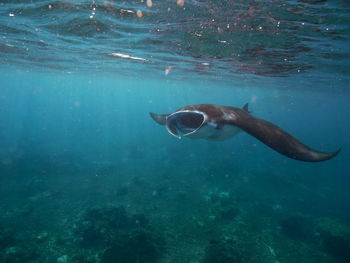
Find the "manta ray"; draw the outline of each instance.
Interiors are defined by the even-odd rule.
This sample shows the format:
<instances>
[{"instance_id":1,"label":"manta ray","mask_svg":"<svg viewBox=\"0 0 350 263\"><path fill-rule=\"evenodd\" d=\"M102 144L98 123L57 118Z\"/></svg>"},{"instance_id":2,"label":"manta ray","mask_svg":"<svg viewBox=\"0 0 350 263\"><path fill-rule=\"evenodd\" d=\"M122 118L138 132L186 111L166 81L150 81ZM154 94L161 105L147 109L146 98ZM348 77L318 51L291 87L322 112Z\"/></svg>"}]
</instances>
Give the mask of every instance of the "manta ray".
<instances>
[{"instance_id":1,"label":"manta ray","mask_svg":"<svg viewBox=\"0 0 350 263\"><path fill-rule=\"evenodd\" d=\"M229 106L222 106L211 104L202 104L183 107L170 114L162 114L150 113L151 118L160 125L164 125L170 134L178 138L187 137L193 139L204 139L216 141L220 141L225 140L243 131L251 135L272 149L281 154L293 159L308 162L318 162L328 160L334 157L340 152L341 148L334 152L321 152L313 149L301 142L293 136L276 125L265 120L252 116L249 111L247 102L242 109Z\"/></svg>"}]
</instances>

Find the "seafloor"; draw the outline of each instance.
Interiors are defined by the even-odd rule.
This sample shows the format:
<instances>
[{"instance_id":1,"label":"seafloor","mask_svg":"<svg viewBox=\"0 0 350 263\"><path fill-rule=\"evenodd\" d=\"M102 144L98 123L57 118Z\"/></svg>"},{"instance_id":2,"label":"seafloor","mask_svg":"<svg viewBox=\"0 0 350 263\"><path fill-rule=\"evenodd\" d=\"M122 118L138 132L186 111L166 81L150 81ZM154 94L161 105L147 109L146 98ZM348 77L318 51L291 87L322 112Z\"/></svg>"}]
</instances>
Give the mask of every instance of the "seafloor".
<instances>
[{"instance_id":1,"label":"seafloor","mask_svg":"<svg viewBox=\"0 0 350 263\"><path fill-rule=\"evenodd\" d=\"M86 263L90 262L113 263L139 263L143 262L180 263L251 263L313 263L350 262L350 229L338 215L326 216L322 212L332 191L327 185L313 187L316 182L310 182L295 171L277 169L268 171L254 171L231 162L228 168L225 158L203 165L195 160L178 165L178 159L171 160L164 164L162 170L131 165L127 159L114 163L100 163L88 164L74 156L67 154L52 159L46 156L28 155L19 156L1 166L0 263L55 262ZM231 172L225 174L223 167ZM135 158L145 158L141 155Z\"/></svg>"}]
</instances>

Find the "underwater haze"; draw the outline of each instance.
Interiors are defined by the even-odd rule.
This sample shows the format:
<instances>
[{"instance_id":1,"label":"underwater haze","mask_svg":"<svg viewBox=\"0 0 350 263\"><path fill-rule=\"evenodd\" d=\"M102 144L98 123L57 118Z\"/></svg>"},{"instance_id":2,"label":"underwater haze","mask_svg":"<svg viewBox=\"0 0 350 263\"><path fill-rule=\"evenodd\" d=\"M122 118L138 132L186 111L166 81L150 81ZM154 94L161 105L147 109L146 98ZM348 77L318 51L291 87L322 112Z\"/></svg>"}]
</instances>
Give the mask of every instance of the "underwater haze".
<instances>
[{"instance_id":1,"label":"underwater haze","mask_svg":"<svg viewBox=\"0 0 350 263\"><path fill-rule=\"evenodd\" d=\"M13 0L0 3L0 263L346 263L350 262L350 122L350 2L346 0L224 0L174 0L78 1L68 0L48 1ZM312 148L324 152L342 151L332 159L321 162L301 162L280 154L245 132L223 141L179 139L171 135L166 128L153 121L149 113L169 114L184 106L200 104L214 104L242 108L247 102L252 115L275 124Z\"/></svg>"}]
</instances>

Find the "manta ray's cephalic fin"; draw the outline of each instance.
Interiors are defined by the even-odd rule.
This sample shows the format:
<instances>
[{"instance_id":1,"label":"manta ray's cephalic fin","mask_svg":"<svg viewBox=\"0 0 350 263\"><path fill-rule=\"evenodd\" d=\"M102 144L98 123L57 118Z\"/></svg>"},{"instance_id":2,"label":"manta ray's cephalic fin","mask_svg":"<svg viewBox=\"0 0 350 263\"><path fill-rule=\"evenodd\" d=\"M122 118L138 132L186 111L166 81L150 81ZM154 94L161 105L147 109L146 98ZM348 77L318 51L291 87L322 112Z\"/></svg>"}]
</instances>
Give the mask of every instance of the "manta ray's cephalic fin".
<instances>
[{"instance_id":1,"label":"manta ray's cephalic fin","mask_svg":"<svg viewBox=\"0 0 350 263\"><path fill-rule=\"evenodd\" d=\"M166 123L166 119L168 115L169 114L158 114L150 112L151 113L149 113L152 119L156 122L161 125L165 125Z\"/></svg>"}]
</instances>

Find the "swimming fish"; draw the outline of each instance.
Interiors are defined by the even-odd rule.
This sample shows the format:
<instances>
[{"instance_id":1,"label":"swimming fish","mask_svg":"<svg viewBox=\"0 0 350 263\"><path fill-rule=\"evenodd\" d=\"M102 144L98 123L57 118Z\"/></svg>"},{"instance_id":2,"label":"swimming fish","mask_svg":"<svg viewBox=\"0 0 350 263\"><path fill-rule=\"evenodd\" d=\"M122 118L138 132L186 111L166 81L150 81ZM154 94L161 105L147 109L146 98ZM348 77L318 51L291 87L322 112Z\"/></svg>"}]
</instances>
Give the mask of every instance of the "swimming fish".
<instances>
[{"instance_id":1,"label":"swimming fish","mask_svg":"<svg viewBox=\"0 0 350 263\"><path fill-rule=\"evenodd\" d=\"M318 162L328 160L334 157L340 152L341 148L334 152L322 152L315 150L304 144L282 129L274 124L251 115L248 109L248 104L244 105L243 109L229 106L222 106L211 104L201 104L183 107L170 114L162 114L150 113L151 118L160 125L165 125L168 132L172 135L178 138L187 137L193 139L202 139L222 141L227 139L243 131L253 136L257 139L277 152L290 158L297 160L308 162Z\"/></svg>"}]
</instances>

